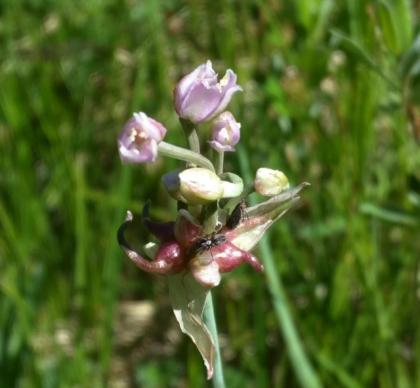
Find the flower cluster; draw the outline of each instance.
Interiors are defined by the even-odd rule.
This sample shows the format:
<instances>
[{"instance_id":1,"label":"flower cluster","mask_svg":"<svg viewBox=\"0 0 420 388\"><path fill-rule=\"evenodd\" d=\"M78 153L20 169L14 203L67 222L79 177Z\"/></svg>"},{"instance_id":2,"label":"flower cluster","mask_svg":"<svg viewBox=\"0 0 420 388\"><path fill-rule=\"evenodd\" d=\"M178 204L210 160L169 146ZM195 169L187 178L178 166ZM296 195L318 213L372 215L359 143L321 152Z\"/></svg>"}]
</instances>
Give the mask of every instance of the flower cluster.
<instances>
[{"instance_id":1,"label":"flower cluster","mask_svg":"<svg viewBox=\"0 0 420 388\"><path fill-rule=\"evenodd\" d=\"M145 244L142 254L131 248L125 237L125 231L134 217L129 211L118 233L118 240L126 255L141 269L150 273L167 275L171 282L177 276L189 276L196 285L204 290L217 286L221 280L221 274L231 271L243 263L249 264L256 271L263 272L263 266L251 251L269 227L287 211L298 198L298 194L305 184L290 189L287 177L280 171L267 168L258 169L254 183L246 189L241 177L231 172L225 172L223 166L224 152L233 152L240 139L241 125L230 112L225 110L234 94L242 89L237 83L237 76L230 68L220 81L209 60L179 81L174 90L174 107L186 136L188 149L164 141L167 130L163 124L141 112L134 114L125 125L118 139L119 154L122 162L134 164L154 162L158 156L167 156L183 161L184 165L178 170L169 172L163 176L162 181L166 190L178 203L178 213L172 222L158 222L151 219L149 202L143 207L142 222L156 240ZM193 328L197 323L197 313L191 318L190 329L186 328L185 316L181 314L175 297L173 304L174 310L182 330L194 339ZM247 207L246 198L253 191L270 198L252 207ZM205 360L209 361L208 372L211 377L211 356L206 356L206 346L196 343ZM187 310L200 304L188 303L183 307ZM203 131L199 126L207 123L210 131ZM210 138L204 137L210 132Z\"/></svg>"}]
</instances>

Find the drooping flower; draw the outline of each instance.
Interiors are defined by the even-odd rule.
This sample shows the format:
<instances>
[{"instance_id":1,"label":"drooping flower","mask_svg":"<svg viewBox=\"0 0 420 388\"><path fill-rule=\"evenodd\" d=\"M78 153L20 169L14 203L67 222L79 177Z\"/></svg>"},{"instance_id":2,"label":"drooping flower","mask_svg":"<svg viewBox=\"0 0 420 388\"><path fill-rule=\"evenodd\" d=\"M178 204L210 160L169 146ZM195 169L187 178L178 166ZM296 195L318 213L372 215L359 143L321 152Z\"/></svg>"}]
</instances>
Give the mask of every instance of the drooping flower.
<instances>
[{"instance_id":1,"label":"drooping flower","mask_svg":"<svg viewBox=\"0 0 420 388\"><path fill-rule=\"evenodd\" d=\"M235 120L234 116L229 111L225 111L217 117L212 127L212 136L209 142L212 148L219 152L228 151L235 151L234 146L239 142L240 136L240 132L241 124Z\"/></svg>"},{"instance_id":2,"label":"drooping flower","mask_svg":"<svg viewBox=\"0 0 420 388\"><path fill-rule=\"evenodd\" d=\"M281 171L267 168L260 168L257 170L256 177L254 183L255 190L260 194L266 196L272 196L276 195L289 188L289 184L288 179L285 174Z\"/></svg>"},{"instance_id":3,"label":"drooping flower","mask_svg":"<svg viewBox=\"0 0 420 388\"><path fill-rule=\"evenodd\" d=\"M179 210L176 222L159 223L151 220L149 216L149 203L146 204L143 213L143 222L146 227L159 241L153 260L148 260L130 247L125 238L125 230L133 218L131 212L127 212L126 220L119 229L118 240L122 248L129 258L141 269L149 273L162 274L175 274L184 271L189 271L198 283L207 288L215 287L220 283L222 273L230 272L243 263L249 264L257 271L261 272L263 267L256 257L250 253L269 227L282 216L299 199L298 194L307 184L302 184L253 207L246 209L247 217L240 220L239 224L233 229L229 229L225 226L215 234L205 235L202 226L185 210ZM216 244L215 236L223 236Z\"/></svg>"},{"instance_id":4,"label":"drooping flower","mask_svg":"<svg viewBox=\"0 0 420 388\"><path fill-rule=\"evenodd\" d=\"M175 110L181 118L197 123L207 121L216 116L225 109L235 92L242 90L240 86L236 84L237 75L229 68L223 78L218 83L218 77L212 67L212 63L209 59L207 62L199 66L192 72L183 77L177 85L174 91L174 96Z\"/></svg>"},{"instance_id":5,"label":"drooping flower","mask_svg":"<svg viewBox=\"0 0 420 388\"><path fill-rule=\"evenodd\" d=\"M166 128L160 123L142 112L134 113L132 118L126 123L118 138L118 147L121 160L127 163L143 163L155 161L158 153L158 144L163 139L166 134Z\"/></svg>"}]
</instances>

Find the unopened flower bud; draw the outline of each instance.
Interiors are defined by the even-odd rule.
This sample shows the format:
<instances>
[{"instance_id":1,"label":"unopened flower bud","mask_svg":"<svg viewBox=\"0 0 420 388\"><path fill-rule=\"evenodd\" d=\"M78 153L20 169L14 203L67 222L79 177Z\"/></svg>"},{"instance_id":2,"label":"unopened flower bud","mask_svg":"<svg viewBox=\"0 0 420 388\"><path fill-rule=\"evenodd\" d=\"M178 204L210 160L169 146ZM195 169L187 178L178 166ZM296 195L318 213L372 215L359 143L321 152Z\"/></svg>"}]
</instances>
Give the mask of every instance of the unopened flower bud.
<instances>
[{"instance_id":1,"label":"unopened flower bud","mask_svg":"<svg viewBox=\"0 0 420 388\"><path fill-rule=\"evenodd\" d=\"M280 171L267 168L260 168L257 170L256 177L254 183L255 190L260 194L266 196L273 196L278 194L289 187L288 179L284 173Z\"/></svg>"},{"instance_id":2,"label":"unopened flower bud","mask_svg":"<svg viewBox=\"0 0 420 388\"><path fill-rule=\"evenodd\" d=\"M174 90L175 110L181 118L189 120L195 123L207 121L214 117L224 110L230 101L233 94L238 91L242 90L240 86L236 84L237 76L232 70L228 70L223 78L218 83L218 77L212 67L211 61L209 59L206 63L199 66L192 72L181 79Z\"/></svg>"},{"instance_id":3,"label":"unopened flower bud","mask_svg":"<svg viewBox=\"0 0 420 388\"><path fill-rule=\"evenodd\" d=\"M180 192L180 184L179 171L172 171L162 176L162 181L167 191L172 197L178 201L180 201L185 202L185 198L183 198Z\"/></svg>"},{"instance_id":4,"label":"unopened flower bud","mask_svg":"<svg viewBox=\"0 0 420 388\"><path fill-rule=\"evenodd\" d=\"M211 147L220 152L227 151L235 151L234 146L239 142L240 136L240 132L241 124L236 121L233 115L229 111L225 111L217 117L213 125L212 130L212 137L210 143Z\"/></svg>"},{"instance_id":5,"label":"unopened flower bud","mask_svg":"<svg viewBox=\"0 0 420 388\"><path fill-rule=\"evenodd\" d=\"M223 195L224 189L222 181L215 173L207 169L201 168L191 168L183 171L179 174L179 183L180 181L179 192L183 199L184 198L187 203L192 204L203 204L220 199Z\"/></svg>"},{"instance_id":6,"label":"unopened flower bud","mask_svg":"<svg viewBox=\"0 0 420 388\"><path fill-rule=\"evenodd\" d=\"M143 163L155 161L158 153L158 143L163 139L166 134L166 129L163 125L152 118L148 117L145 113L141 112L137 113L134 113L132 118L126 123L118 139L118 145L120 157L123 162L130 163Z\"/></svg>"}]
</instances>

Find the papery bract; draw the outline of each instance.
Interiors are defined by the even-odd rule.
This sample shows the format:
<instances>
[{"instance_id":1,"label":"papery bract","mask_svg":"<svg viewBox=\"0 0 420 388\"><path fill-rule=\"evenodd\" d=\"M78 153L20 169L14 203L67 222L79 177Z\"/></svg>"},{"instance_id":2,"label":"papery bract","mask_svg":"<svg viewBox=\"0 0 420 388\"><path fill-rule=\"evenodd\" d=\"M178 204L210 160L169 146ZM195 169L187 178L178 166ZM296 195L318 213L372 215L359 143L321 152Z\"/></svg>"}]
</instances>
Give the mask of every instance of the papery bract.
<instances>
[{"instance_id":1,"label":"papery bract","mask_svg":"<svg viewBox=\"0 0 420 388\"><path fill-rule=\"evenodd\" d=\"M155 161L158 153L158 143L163 139L166 134L166 128L160 123L152 118L148 117L145 113L140 112L138 113L134 113L132 118L127 122L118 138L118 147L121 160L127 163L143 163Z\"/></svg>"},{"instance_id":2,"label":"papery bract","mask_svg":"<svg viewBox=\"0 0 420 388\"><path fill-rule=\"evenodd\" d=\"M224 110L230 101L233 94L243 89L236 84L237 76L230 68L219 82L210 60L199 66L192 72L181 79L174 90L174 97L175 109L180 117L195 123L198 123L210 120Z\"/></svg>"},{"instance_id":3,"label":"papery bract","mask_svg":"<svg viewBox=\"0 0 420 388\"><path fill-rule=\"evenodd\" d=\"M234 116L228 110L218 116L213 124L212 129L212 133L210 144L212 148L219 152L230 151L235 151L234 146L239 142L240 136L240 132L241 124L235 120Z\"/></svg>"}]
</instances>

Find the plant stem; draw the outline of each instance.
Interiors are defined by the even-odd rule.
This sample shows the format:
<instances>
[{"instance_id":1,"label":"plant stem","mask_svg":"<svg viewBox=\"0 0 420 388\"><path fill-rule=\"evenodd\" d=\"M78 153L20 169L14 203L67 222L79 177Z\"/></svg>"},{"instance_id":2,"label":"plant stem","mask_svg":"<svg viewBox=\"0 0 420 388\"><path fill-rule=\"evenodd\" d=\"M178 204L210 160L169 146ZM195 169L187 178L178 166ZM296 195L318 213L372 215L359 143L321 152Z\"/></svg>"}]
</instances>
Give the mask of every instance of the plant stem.
<instances>
[{"instance_id":1,"label":"plant stem","mask_svg":"<svg viewBox=\"0 0 420 388\"><path fill-rule=\"evenodd\" d=\"M216 171L211 161L200 154L182 147L177 146L162 141L159 144L158 149L160 154L197 165L201 167L206 168L214 172Z\"/></svg>"},{"instance_id":2,"label":"plant stem","mask_svg":"<svg viewBox=\"0 0 420 388\"><path fill-rule=\"evenodd\" d=\"M200 153L200 143L197 131L194 124L187 120L181 119L180 120L181 124L187 139L188 144L190 149L195 152Z\"/></svg>"},{"instance_id":3,"label":"plant stem","mask_svg":"<svg viewBox=\"0 0 420 388\"><path fill-rule=\"evenodd\" d=\"M225 384L222 363L220 351L220 347L218 337L217 327L215 317L212 296L211 291L209 291L207 297L205 305L203 314L204 320L212 336L215 347L214 373L212 378L213 388L225 388Z\"/></svg>"},{"instance_id":4,"label":"plant stem","mask_svg":"<svg viewBox=\"0 0 420 388\"><path fill-rule=\"evenodd\" d=\"M216 226L218 222L218 205L216 201L211 203L204 208L205 213L204 214L205 218L203 224L203 229L204 233L209 234L214 232L216 228Z\"/></svg>"},{"instance_id":5,"label":"plant stem","mask_svg":"<svg viewBox=\"0 0 420 388\"><path fill-rule=\"evenodd\" d=\"M308 359L302 343L296 330L289 307L286 293L283 286L281 278L274 263L274 259L268 239L265 237L260 241L259 246L267 280L267 284L271 295L271 299L274 306L276 317L281 331L289 351L290 360L296 376L303 388L318 388L322 387L319 379ZM238 147L239 160L243 178L247 180L252 180L251 171L248 158L244 150Z\"/></svg>"},{"instance_id":6,"label":"plant stem","mask_svg":"<svg viewBox=\"0 0 420 388\"><path fill-rule=\"evenodd\" d=\"M214 388L225 388L225 386L219 342L216 322L211 291L209 290L203 313L203 317L212 337L215 348L214 369L212 381ZM215 173L214 165L206 158L200 154L200 141L196 130L194 124L187 120L179 119L186 135L187 141L191 151L183 149L177 155L179 159L196 164L209 169ZM204 229L207 233L211 233L214 229L218 220L217 205L217 201L213 204L209 205L206 211L206 219L204 223ZM169 149L174 146L164 143L163 148L167 151L171 151L173 158L176 150L173 148ZM223 155L221 165L218 159L218 173L223 167ZM161 146L163 142L159 144L159 151L161 150ZM185 158L188 154L189 158ZM194 156L194 162L192 158Z\"/></svg>"},{"instance_id":7,"label":"plant stem","mask_svg":"<svg viewBox=\"0 0 420 388\"><path fill-rule=\"evenodd\" d=\"M217 174L219 175L223 173L224 163L224 152L222 151L218 152L217 151L216 168Z\"/></svg>"}]
</instances>

